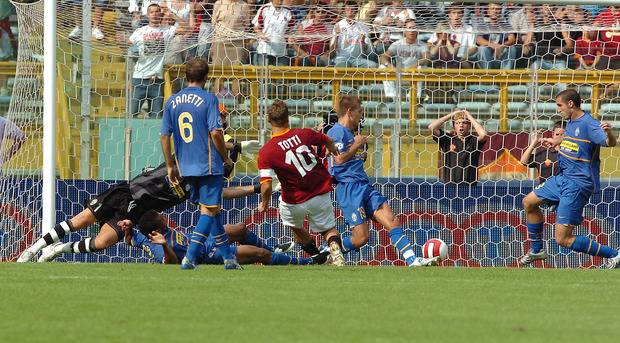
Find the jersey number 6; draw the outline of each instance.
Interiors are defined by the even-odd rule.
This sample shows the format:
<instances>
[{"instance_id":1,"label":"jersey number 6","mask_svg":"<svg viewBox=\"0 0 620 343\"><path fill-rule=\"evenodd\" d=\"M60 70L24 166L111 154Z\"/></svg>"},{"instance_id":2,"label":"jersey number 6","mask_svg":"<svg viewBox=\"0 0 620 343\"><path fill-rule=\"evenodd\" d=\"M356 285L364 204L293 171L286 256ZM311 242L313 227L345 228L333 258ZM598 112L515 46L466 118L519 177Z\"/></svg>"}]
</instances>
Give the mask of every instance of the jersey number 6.
<instances>
[{"instance_id":1,"label":"jersey number 6","mask_svg":"<svg viewBox=\"0 0 620 343\"><path fill-rule=\"evenodd\" d=\"M193 119L192 115L188 112L184 112L179 115L178 119L178 123L179 131L181 137L185 143L190 143L193 139L193 129L192 125Z\"/></svg>"},{"instance_id":2,"label":"jersey number 6","mask_svg":"<svg viewBox=\"0 0 620 343\"><path fill-rule=\"evenodd\" d=\"M295 151L289 150L286 152L285 159L285 163L294 165L295 167L302 177L312 170L317 163L317 161L314 155L310 149L305 145L300 145ZM303 154L305 151L310 159L310 163L307 163L306 159Z\"/></svg>"}]
</instances>

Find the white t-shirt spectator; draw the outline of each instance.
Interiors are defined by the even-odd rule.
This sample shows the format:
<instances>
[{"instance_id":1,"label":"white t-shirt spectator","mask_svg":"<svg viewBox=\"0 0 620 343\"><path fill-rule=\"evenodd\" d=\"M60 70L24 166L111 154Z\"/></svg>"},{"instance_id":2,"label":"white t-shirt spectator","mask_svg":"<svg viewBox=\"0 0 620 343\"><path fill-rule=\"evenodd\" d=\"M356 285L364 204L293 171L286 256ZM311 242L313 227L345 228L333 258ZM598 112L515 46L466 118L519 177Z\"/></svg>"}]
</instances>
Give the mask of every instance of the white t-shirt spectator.
<instances>
[{"instance_id":1,"label":"white t-shirt spectator","mask_svg":"<svg viewBox=\"0 0 620 343\"><path fill-rule=\"evenodd\" d=\"M166 26L152 27L147 25L136 30L130 37L130 43L137 45L139 49L139 56L134 69L133 78L140 79L147 79L154 76L160 79L163 79L163 71L164 57L167 47L174 36L177 28L173 26Z\"/></svg>"},{"instance_id":2,"label":"white t-shirt spectator","mask_svg":"<svg viewBox=\"0 0 620 343\"><path fill-rule=\"evenodd\" d=\"M335 25L332 33L334 37L332 40L337 39L338 41L338 46L337 55L342 56L342 55L356 57L360 56L363 53L360 50L360 44L363 36L366 52L369 52L372 44L369 37L370 31L367 25L359 21L354 21L353 24L349 23L347 19L343 19Z\"/></svg>"},{"instance_id":3,"label":"white t-shirt spectator","mask_svg":"<svg viewBox=\"0 0 620 343\"><path fill-rule=\"evenodd\" d=\"M193 5L188 2L186 2L184 6L180 9L177 9L173 7L171 1L166 1L167 9L168 7L169 11L173 13L180 18L185 21L189 21L191 10L192 12L192 6ZM179 23L175 23L175 26L179 27Z\"/></svg>"},{"instance_id":4,"label":"white t-shirt spectator","mask_svg":"<svg viewBox=\"0 0 620 343\"><path fill-rule=\"evenodd\" d=\"M404 25L405 22L410 19L415 19L415 14L411 9L405 8L395 8L391 6L384 6L379 12L374 20L374 24L379 25L383 22L385 18L390 17L395 21L399 21ZM385 32L381 35L389 35L389 39L393 41L399 40L404 37L402 31L389 30L389 32ZM381 28L382 31L387 29L385 28ZM395 25L389 25L393 27Z\"/></svg>"},{"instance_id":5,"label":"white t-shirt spectator","mask_svg":"<svg viewBox=\"0 0 620 343\"><path fill-rule=\"evenodd\" d=\"M294 27L294 19L291 12L287 9L283 7L276 9L270 2L260 8L252 21L252 23L255 27L262 28L262 32L268 37L269 42L260 39L257 48L257 53L261 54L265 54L278 57L286 55L286 33Z\"/></svg>"},{"instance_id":6,"label":"white t-shirt spectator","mask_svg":"<svg viewBox=\"0 0 620 343\"><path fill-rule=\"evenodd\" d=\"M402 67L407 68L413 65L422 58L423 54L427 51L427 47L423 44L415 43L409 45L404 37L403 39L397 41L390 45L388 49L389 54L398 60L402 63Z\"/></svg>"}]
</instances>

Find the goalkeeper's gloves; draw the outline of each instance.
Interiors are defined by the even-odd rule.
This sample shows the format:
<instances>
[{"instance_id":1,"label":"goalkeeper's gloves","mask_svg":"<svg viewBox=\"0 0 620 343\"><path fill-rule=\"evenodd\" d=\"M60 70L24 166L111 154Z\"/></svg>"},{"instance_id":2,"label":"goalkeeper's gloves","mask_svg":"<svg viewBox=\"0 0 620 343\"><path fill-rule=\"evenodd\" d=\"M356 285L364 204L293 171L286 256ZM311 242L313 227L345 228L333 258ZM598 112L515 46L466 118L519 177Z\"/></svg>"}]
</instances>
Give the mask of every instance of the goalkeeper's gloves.
<instances>
[{"instance_id":1,"label":"goalkeeper's gloves","mask_svg":"<svg viewBox=\"0 0 620 343\"><path fill-rule=\"evenodd\" d=\"M261 146L260 142L257 140L250 140L246 141L242 141L240 142L241 148L241 153L248 158L253 158L256 153L260 150Z\"/></svg>"}]
</instances>

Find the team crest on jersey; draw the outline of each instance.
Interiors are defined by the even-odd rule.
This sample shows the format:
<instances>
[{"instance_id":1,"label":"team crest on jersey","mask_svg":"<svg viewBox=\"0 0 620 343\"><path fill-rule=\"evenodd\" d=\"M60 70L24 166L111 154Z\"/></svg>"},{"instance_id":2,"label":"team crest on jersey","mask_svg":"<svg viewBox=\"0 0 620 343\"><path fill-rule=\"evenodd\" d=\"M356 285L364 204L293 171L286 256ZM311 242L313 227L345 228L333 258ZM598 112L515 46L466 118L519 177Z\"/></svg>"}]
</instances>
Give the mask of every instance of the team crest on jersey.
<instances>
[{"instance_id":1,"label":"team crest on jersey","mask_svg":"<svg viewBox=\"0 0 620 343\"><path fill-rule=\"evenodd\" d=\"M129 212L137 206L137 205L133 199L132 202L131 200L128 206L127 212Z\"/></svg>"},{"instance_id":2,"label":"team crest on jersey","mask_svg":"<svg viewBox=\"0 0 620 343\"><path fill-rule=\"evenodd\" d=\"M579 136L580 132L580 129L578 128L576 128L575 132L575 136Z\"/></svg>"},{"instance_id":3,"label":"team crest on jersey","mask_svg":"<svg viewBox=\"0 0 620 343\"><path fill-rule=\"evenodd\" d=\"M352 221L356 221L357 219L357 215L354 213L351 215Z\"/></svg>"}]
</instances>

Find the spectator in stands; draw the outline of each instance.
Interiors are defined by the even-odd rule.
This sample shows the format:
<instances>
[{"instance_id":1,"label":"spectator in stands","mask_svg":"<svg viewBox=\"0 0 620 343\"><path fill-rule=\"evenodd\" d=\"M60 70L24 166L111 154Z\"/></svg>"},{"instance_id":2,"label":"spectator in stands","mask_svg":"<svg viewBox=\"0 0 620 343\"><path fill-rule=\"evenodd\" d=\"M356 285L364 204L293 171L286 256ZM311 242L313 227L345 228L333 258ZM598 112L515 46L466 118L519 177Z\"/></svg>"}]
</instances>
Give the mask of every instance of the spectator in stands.
<instances>
[{"instance_id":1,"label":"spectator in stands","mask_svg":"<svg viewBox=\"0 0 620 343\"><path fill-rule=\"evenodd\" d=\"M415 19L415 15L412 10L403 6L403 1L401 0L391 1L391 4L383 7L379 12L373 22L376 25L380 27L381 34L378 41L375 45L375 50L378 55L382 55L392 43L403 38L403 34L402 30L405 26L406 21Z\"/></svg>"},{"instance_id":2,"label":"spectator in stands","mask_svg":"<svg viewBox=\"0 0 620 343\"><path fill-rule=\"evenodd\" d=\"M219 0L214 3L212 20L213 34L213 44L210 52L211 62L215 65L221 66L234 65L240 65L247 62L248 58L247 50L244 45L244 31L249 23L249 18L250 6L246 3L240 0ZM233 97L241 97L238 79L233 79L232 88ZM221 91L221 79L216 79L214 92L217 93Z\"/></svg>"},{"instance_id":3,"label":"spectator in stands","mask_svg":"<svg viewBox=\"0 0 620 343\"><path fill-rule=\"evenodd\" d=\"M455 56L455 61L460 61L463 68L469 68L472 66L469 62L470 56L474 56L477 52L476 39L473 29L470 25L465 24L463 18L464 12L463 5L458 4L454 4L447 7L446 8L448 18L449 34L449 41L457 42L459 46ZM431 36L428 43L432 45L436 43L439 39L439 34L436 33Z\"/></svg>"},{"instance_id":4,"label":"spectator in stands","mask_svg":"<svg viewBox=\"0 0 620 343\"><path fill-rule=\"evenodd\" d=\"M148 8L151 4L156 4L160 5L162 3L166 0L129 0L129 4L128 11L133 15L132 27L135 29L148 24L147 12Z\"/></svg>"},{"instance_id":5,"label":"spectator in stands","mask_svg":"<svg viewBox=\"0 0 620 343\"><path fill-rule=\"evenodd\" d=\"M436 38L433 43L429 43L428 59L430 60L431 66L433 68L441 69L446 68L471 68L471 63L464 61L461 62L457 55L460 48L459 42L451 39L451 35L447 31L447 26L440 24L438 27L438 31L435 36Z\"/></svg>"},{"instance_id":6,"label":"spectator in stands","mask_svg":"<svg viewBox=\"0 0 620 343\"><path fill-rule=\"evenodd\" d=\"M258 37L258 44L257 48L258 60L259 65L276 65L281 66L291 64L287 55L287 43L286 35L293 31L295 22L290 10L282 6L282 0L271 0L271 2L260 7L252 22L255 32Z\"/></svg>"},{"instance_id":7,"label":"spectator in stands","mask_svg":"<svg viewBox=\"0 0 620 343\"><path fill-rule=\"evenodd\" d=\"M135 64L132 80L133 86L133 92L130 104L130 114L134 116L139 114L142 104L145 100L150 103L149 117L154 118L161 116L163 104L162 88L163 86L163 75L164 55L168 46L176 33L183 33L184 26L175 27L162 25L163 12L160 6L156 4L151 4L148 8L148 14L149 24L138 29L131 35L129 41L138 53L138 58Z\"/></svg>"},{"instance_id":8,"label":"spectator in stands","mask_svg":"<svg viewBox=\"0 0 620 343\"><path fill-rule=\"evenodd\" d=\"M480 124L465 110L457 110L432 122L428 127L428 129L432 135L434 140L438 142L440 158L439 179L442 182L448 184L461 184L466 183L473 186L477 181L477 170L479 165L482 148L487 140L487 133L481 124ZM450 133L445 133L442 129L444 123L452 119L453 129ZM471 135L471 127L473 126L478 136Z\"/></svg>"},{"instance_id":9,"label":"spectator in stands","mask_svg":"<svg viewBox=\"0 0 620 343\"><path fill-rule=\"evenodd\" d=\"M216 0L195 0L194 5L194 12L196 17L197 33L197 44L195 56L201 58L208 59L212 44L213 32L212 24L213 10Z\"/></svg>"},{"instance_id":10,"label":"spectator in stands","mask_svg":"<svg viewBox=\"0 0 620 343\"><path fill-rule=\"evenodd\" d=\"M92 37L97 40L101 40L105 37L102 31L100 26L103 16L104 9L108 6L108 0L95 0L93 2L94 12L93 10L92 31ZM69 34L68 38L79 38L82 33L81 27L82 13L82 1L76 0L70 0L69 2L73 8L72 13L73 11L74 18L76 25Z\"/></svg>"},{"instance_id":11,"label":"spectator in stands","mask_svg":"<svg viewBox=\"0 0 620 343\"><path fill-rule=\"evenodd\" d=\"M607 10L600 13L595 19L594 24L597 26L602 26L607 28L600 32L600 38L603 42L603 52L601 64L601 69L620 69L620 29L617 28L620 27L620 6L610 6Z\"/></svg>"},{"instance_id":12,"label":"spectator in stands","mask_svg":"<svg viewBox=\"0 0 620 343\"><path fill-rule=\"evenodd\" d=\"M355 20L357 12L357 5L353 2L346 2L344 9L344 14L345 18L341 20L334 26L331 43L331 49L337 53L332 62L336 67L376 68L379 64L369 59L374 52L369 36L370 30L366 24Z\"/></svg>"},{"instance_id":13,"label":"spectator in stands","mask_svg":"<svg viewBox=\"0 0 620 343\"><path fill-rule=\"evenodd\" d=\"M502 17L502 5L495 3L490 3L485 6L486 14L478 25L478 29L483 32L491 32L489 33L481 34L477 36L476 41L478 49L477 59L481 68L486 69L492 68L513 69L516 58L519 52L515 45L517 36L513 33L504 32L509 25Z\"/></svg>"},{"instance_id":14,"label":"spectator in stands","mask_svg":"<svg viewBox=\"0 0 620 343\"><path fill-rule=\"evenodd\" d=\"M166 56L164 60L164 64L182 64L187 58L188 55L187 48L197 43L196 37L192 31L196 27L194 10L195 5L186 0L173 0L160 3L163 13L164 18L168 22L162 24L177 27L182 26L188 29L183 33L177 33L168 46L166 50Z\"/></svg>"},{"instance_id":15,"label":"spectator in stands","mask_svg":"<svg viewBox=\"0 0 620 343\"><path fill-rule=\"evenodd\" d=\"M525 48L525 52L531 52L534 59L534 68L548 70L562 70L567 68L568 54L574 52L574 42L569 31L543 32L536 31L531 37L524 42L524 46L529 44L529 47ZM536 7L537 16L533 19L532 26L536 25L539 27L544 26L548 27L556 24L556 18L563 18L565 14L563 10L546 5Z\"/></svg>"},{"instance_id":16,"label":"spectator in stands","mask_svg":"<svg viewBox=\"0 0 620 343\"><path fill-rule=\"evenodd\" d=\"M329 62L329 32L324 22L324 10L321 6L310 9L306 19L301 22L298 26L296 34L297 38L291 38L289 41L296 52L296 56L292 65L309 66L326 66Z\"/></svg>"},{"instance_id":17,"label":"spectator in stands","mask_svg":"<svg viewBox=\"0 0 620 343\"><path fill-rule=\"evenodd\" d=\"M578 61L577 69L586 69L590 70L600 68L601 57L603 53L603 42L598 37L598 31L584 30L582 36L577 39L575 43L575 51L574 58Z\"/></svg>"},{"instance_id":18,"label":"spectator in stands","mask_svg":"<svg viewBox=\"0 0 620 343\"><path fill-rule=\"evenodd\" d=\"M356 19L366 24L370 24L374 19L378 13L379 8L377 2L378 1L371 0L365 2L360 8L358 13Z\"/></svg>"},{"instance_id":19,"label":"spectator in stands","mask_svg":"<svg viewBox=\"0 0 620 343\"><path fill-rule=\"evenodd\" d=\"M162 9L163 16L162 25L174 26L178 28L181 26L187 29L183 33L177 32L167 49L168 53L164 62L166 64L179 64L184 62L187 58L187 51L188 47L197 44L197 35L193 35L196 27L195 8L195 4L188 0L168 0L160 2L160 6Z\"/></svg>"},{"instance_id":20,"label":"spectator in stands","mask_svg":"<svg viewBox=\"0 0 620 343\"><path fill-rule=\"evenodd\" d=\"M24 132L16 125L11 121L3 117L0 117L0 166L4 165L7 162L14 156L21 147L26 140L26 136ZM5 139L9 139L13 141L9 147L5 140Z\"/></svg>"},{"instance_id":21,"label":"spectator in stands","mask_svg":"<svg viewBox=\"0 0 620 343\"><path fill-rule=\"evenodd\" d=\"M519 53L515 62L515 68L528 68L533 49L533 44L534 26L536 23L536 11L533 5L529 4L525 4L519 9L509 14L509 19L508 19L510 26L514 31L516 36L516 44L522 53Z\"/></svg>"},{"instance_id":22,"label":"spectator in stands","mask_svg":"<svg viewBox=\"0 0 620 343\"><path fill-rule=\"evenodd\" d=\"M559 173L558 157L559 145L554 146L548 149L538 149L535 154L533 152L539 145L542 135L542 131L539 130L532 133L530 144L521 156L520 163L530 168L536 169L538 172L538 176L537 176L539 183L543 183L550 177ZM562 121L557 121L554 125L552 134L554 138L564 135L563 125Z\"/></svg>"},{"instance_id":23,"label":"spectator in stands","mask_svg":"<svg viewBox=\"0 0 620 343\"><path fill-rule=\"evenodd\" d=\"M404 38L392 43L386 52L379 56L379 61L382 66L393 68L396 66L399 68L415 68L421 65L426 64L428 56L427 46L418 42L418 33L416 28L416 24L414 20L408 20L405 27L406 29ZM399 92L395 81L383 81L384 87L384 92L386 97L395 97ZM420 81L417 88L417 97L421 96L423 87Z\"/></svg>"},{"instance_id":24,"label":"spectator in stands","mask_svg":"<svg viewBox=\"0 0 620 343\"><path fill-rule=\"evenodd\" d=\"M17 40L13 33L11 28L10 17L11 14L14 13L14 8L9 0L0 0L0 42L4 35L7 34L12 48L12 53L4 53L4 51L0 51L0 60L6 60L15 59L17 54L18 45L17 44Z\"/></svg>"},{"instance_id":25,"label":"spectator in stands","mask_svg":"<svg viewBox=\"0 0 620 343\"><path fill-rule=\"evenodd\" d=\"M415 21L410 19L406 23L404 37L390 45L386 52L382 54L379 58L382 65L393 68L395 64L402 68L414 68L424 62L427 57L427 49L426 45L418 43L418 34Z\"/></svg>"},{"instance_id":26,"label":"spectator in stands","mask_svg":"<svg viewBox=\"0 0 620 343\"><path fill-rule=\"evenodd\" d=\"M296 23L300 22L306 18L309 12L309 8L306 4L306 0L283 0L283 6L291 11L293 18L294 22Z\"/></svg>"}]
</instances>

